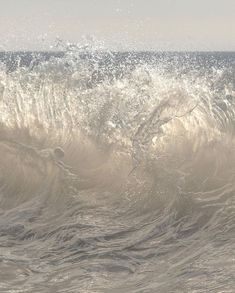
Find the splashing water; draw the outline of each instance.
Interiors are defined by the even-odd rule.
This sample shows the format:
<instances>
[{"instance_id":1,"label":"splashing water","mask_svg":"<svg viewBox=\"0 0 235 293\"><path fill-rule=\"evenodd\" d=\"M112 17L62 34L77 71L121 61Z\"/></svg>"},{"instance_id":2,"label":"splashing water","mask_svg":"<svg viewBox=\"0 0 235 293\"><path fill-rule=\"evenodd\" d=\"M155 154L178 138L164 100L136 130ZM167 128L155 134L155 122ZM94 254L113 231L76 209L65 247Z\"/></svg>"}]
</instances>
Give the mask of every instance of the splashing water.
<instances>
[{"instance_id":1,"label":"splashing water","mask_svg":"<svg viewBox=\"0 0 235 293\"><path fill-rule=\"evenodd\" d=\"M235 142L234 138L235 120L235 57L233 53L198 54L114 53L70 46L64 53L43 54L37 53L14 56L14 66L2 61L0 68L0 152L1 156L0 173L0 292L233 292L235 284L235 240Z\"/></svg>"}]
</instances>

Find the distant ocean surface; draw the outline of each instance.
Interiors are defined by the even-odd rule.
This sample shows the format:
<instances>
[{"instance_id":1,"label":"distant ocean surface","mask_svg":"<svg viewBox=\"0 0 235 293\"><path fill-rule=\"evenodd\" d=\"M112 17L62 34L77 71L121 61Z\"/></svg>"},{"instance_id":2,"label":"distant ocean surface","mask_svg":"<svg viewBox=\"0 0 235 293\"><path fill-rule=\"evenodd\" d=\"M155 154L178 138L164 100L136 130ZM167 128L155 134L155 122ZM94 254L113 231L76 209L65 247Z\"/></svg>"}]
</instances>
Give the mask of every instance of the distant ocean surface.
<instances>
[{"instance_id":1,"label":"distant ocean surface","mask_svg":"<svg viewBox=\"0 0 235 293\"><path fill-rule=\"evenodd\" d=\"M74 293L200 293L234 293L235 284L235 52L178 53L174 52L112 52L97 50L91 48L70 46L62 52L0 52L0 293L63 293L67 292Z\"/></svg>"}]
</instances>

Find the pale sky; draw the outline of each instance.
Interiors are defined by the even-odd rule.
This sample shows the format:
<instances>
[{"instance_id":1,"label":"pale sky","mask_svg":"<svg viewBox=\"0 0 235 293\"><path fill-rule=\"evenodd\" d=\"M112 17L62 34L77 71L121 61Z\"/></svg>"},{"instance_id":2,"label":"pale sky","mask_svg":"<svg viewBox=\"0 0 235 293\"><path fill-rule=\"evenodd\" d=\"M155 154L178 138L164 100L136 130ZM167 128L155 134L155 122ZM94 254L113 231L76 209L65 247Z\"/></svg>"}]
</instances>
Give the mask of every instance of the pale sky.
<instances>
[{"instance_id":1,"label":"pale sky","mask_svg":"<svg viewBox=\"0 0 235 293\"><path fill-rule=\"evenodd\" d=\"M45 50L54 44L56 37L60 38L66 42L84 42L84 36L88 39L95 38L97 43L102 43L106 47L118 50L132 49L137 50L176 50L227 51L235 51L235 0L0 0L0 50Z\"/></svg>"}]
</instances>

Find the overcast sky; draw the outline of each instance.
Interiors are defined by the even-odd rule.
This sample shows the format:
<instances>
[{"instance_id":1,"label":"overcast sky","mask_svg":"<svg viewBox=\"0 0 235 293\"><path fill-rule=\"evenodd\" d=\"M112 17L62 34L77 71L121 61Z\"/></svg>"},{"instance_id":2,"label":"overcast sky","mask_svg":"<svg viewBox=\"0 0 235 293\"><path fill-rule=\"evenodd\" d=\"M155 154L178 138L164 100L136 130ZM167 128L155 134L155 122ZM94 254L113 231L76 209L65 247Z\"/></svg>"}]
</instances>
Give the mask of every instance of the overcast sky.
<instances>
[{"instance_id":1,"label":"overcast sky","mask_svg":"<svg viewBox=\"0 0 235 293\"><path fill-rule=\"evenodd\" d=\"M58 36L66 42L84 42L84 37L88 39L94 38L99 42L112 49L159 50L224 50L235 51L235 0L0 0L0 50L37 50L48 49Z\"/></svg>"}]
</instances>

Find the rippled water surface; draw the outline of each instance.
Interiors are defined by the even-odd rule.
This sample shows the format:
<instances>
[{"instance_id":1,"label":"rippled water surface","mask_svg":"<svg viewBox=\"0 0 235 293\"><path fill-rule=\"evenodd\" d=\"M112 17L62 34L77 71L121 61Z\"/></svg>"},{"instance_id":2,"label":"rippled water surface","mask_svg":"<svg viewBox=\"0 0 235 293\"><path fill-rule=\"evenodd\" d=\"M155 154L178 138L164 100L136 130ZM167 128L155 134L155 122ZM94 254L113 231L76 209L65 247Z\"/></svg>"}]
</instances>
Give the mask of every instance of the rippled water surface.
<instances>
[{"instance_id":1,"label":"rippled water surface","mask_svg":"<svg viewBox=\"0 0 235 293\"><path fill-rule=\"evenodd\" d=\"M161 53L123 53L103 52L93 49L70 47L62 53L16 53L0 54L0 280L0 292L32 292L36 293L61 292L139 292L144 293L167 292L234 292L235 284L235 71L235 53Z\"/></svg>"}]
</instances>

